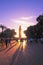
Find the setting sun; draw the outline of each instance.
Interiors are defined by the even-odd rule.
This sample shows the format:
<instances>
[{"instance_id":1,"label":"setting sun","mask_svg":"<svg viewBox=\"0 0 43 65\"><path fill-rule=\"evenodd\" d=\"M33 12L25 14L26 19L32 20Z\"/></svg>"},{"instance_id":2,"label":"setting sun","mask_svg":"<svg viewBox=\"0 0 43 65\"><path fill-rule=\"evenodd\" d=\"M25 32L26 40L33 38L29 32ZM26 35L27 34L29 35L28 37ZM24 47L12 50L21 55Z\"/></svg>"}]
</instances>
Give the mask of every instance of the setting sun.
<instances>
[{"instance_id":1,"label":"setting sun","mask_svg":"<svg viewBox=\"0 0 43 65\"><path fill-rule=\"evenodd\" d=\"M25 31L24 27L20 26L22 27L21 34L21 36L22 38L26 37L24 33L24 29ZM19 37L19 27L17 31L16 29L16 31L17 35L16 33L15 37Z\"/></svg>"},{"instance_id":2,"label":"setting sun","mask_svg":"<svg viewBox=\"0 0 43 65\"><path fill-rule=\"evenodd\" d=\"M27 27L21 25L21 37L24 38L25 37L26 38L25 34L24 33L24 29L25 31ZM19 37L19 26L18 29L16 31L17 33L15 37Z\"/></svg>"},{"instance_id":3,"label":"setting sun","mask_svg":"<svg viewBox=\"0 0 43 65\"><path fill-rule=\"evenodd\" d=\"M35 18L35 16L31 16L27 17L22 17L14 19L11 19L10 22L11 22L15 25L11 27L13 27L14 28L15 27L16 34L17 33L15 37L19 37L19 27L21 24L22 31L20 32L22 32L21 36L24 37L26 37L24 33L24 30L28 29L26 28L28 27L35 24L35 22L30 22L34 19L32 18Z\"/></svg>"},{"instance_id":4,"label":"setting sun","mask_svg":"<svg viewBox=\"0 0 43 65\"><path fill-rule=\"evenodd\" d=\"M23 39L25 37L26 39L26 37L24 33L24 29L25 31L29 25L30 24L25 22L27 21L21 20L15 20L16 23L18 23L18 27L15 29L17 33L15 37L19 37L19 27L21 24L21 35ZM14 23L14 20L13 21Z\"/></svg>"}]
</instances>

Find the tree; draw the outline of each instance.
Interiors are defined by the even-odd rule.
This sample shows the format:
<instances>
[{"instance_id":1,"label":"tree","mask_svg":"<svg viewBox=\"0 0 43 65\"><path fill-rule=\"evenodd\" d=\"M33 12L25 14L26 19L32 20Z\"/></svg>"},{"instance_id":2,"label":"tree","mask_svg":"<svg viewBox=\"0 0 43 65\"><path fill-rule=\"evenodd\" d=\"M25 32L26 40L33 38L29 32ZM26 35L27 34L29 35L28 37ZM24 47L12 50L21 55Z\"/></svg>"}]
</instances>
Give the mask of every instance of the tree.
<instances>
[{"instance_id":1,"label":"tree","mask_svg":"<svg viewBox=\"0 0 43 65\"><path fill-rule=\"evenodd\" d=\"M3 33L3 37L6 38L13 38L16 33L14 29L10 30L12 29L6 29Z\"/></svg>"},{"instance_id":2,"label":"tree","mask_svg":"<svg viewBox=\"0 0 43 65\"><path fill-rule=\"evenodd\" d=\"M6 30L6 26L0 25L1 30L2 28L2 34L5 28Z\"/></svg>"},{"instance_id":3,"label":"tree","mask_svg":"<svg viewBox=\"0 0 43 65\"><path fill-rule=\"evenodd\" d=\"M39 24L43 23L43 14L41 15L39 15L36 20L39 22L41 23Z\"/></svg>"},{"instance_id":4,"label":"tree","mask_svg":"<svg viewBox=\"0 0 43 65\"><path fill-rule=\"evenodd\" d=\"M26 33L27 38L39 38L43 37L43 15L39 15L36 20L39 22L36 24L36 25L28 27L27 30L24 31L25 35Z\"/></svg>"},{"instance_id":5,"label":"tree","mask_svg":"<svg viewBox=\"0 0 43 65\"><path fill-rule=\"evenodd\" d=\"M38 21L37 28L38 26L38 30L39 34L38 32L39 36L39 37L43 37L43 14L41 15L39 15L36 20Z\"/></svg>"}]
</instances>

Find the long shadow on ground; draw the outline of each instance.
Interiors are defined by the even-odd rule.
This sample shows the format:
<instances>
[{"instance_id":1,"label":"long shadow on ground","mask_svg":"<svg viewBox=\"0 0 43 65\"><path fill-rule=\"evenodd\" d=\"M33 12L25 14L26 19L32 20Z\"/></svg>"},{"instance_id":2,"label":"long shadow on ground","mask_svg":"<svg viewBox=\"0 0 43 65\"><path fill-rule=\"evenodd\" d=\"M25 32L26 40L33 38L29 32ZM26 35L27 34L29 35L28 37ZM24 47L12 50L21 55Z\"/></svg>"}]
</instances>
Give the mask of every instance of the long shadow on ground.
<instances>
[{"instance_id":1,"label":"long shadow on ground","mask_svg":"<svg viewBox=\"0 0 43 65\"><path fill-rule=\"evenodd\" d=\"M14 45L7 49L5 53L6 53L10 50L15 46L18 44L14 44Z\"/></svg>"},{"instance_id":2,"label":"long shadow on ground","mask_svg":"<svg viewBox=\"0 0 43 65\"><path fill-rule=\"evenodd\" d=\"M14 64L15 62L16 57L17 59L17 54L18 56L20 52L21 43L19 47L12 57L12 59L10 65L14 65L12 64L16 65Z\"/></svg>"},{"instance_id":3,"label":"long shadow on ground","mask_svg":"<svg viewBox=\"0 0 43 65\"><path fill-rule=\"evenodd\" d=\"M0 49L0 53L1 52L5 50L7 49L5 47L4 49Z\"/></svg>"}]
</instances>

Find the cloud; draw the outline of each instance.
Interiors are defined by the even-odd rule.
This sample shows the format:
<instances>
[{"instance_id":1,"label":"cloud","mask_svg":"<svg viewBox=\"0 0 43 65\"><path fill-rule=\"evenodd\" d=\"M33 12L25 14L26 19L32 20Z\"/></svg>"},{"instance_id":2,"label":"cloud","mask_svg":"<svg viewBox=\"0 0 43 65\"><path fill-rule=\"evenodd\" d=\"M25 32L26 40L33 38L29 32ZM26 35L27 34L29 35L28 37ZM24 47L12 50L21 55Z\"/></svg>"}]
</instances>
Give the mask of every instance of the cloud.
<instances>
[{"instance_id":1,"label":"cloud","mask_svg":"<svg viewBox=\"0 0 43 65\"><path fill-rule=\"evenodd\" d=\"M19 19L24 20L29 20L37 16L30 16L28 17L22 17Z\"/></svg>"},{"instance_id":2,"label":"cloud","mask_svg":"<svg viewBox=\"0 0 43 65\"><path fill-rule=\"evenodd\" d=\"M11 19L12 22L15 22L19 24L29 24L31 22L30 20L31 20L37 16L30 16L28 17L23 17L16 19ZM29 21L30 21L29 23L28 21Z\"/></svg>"},{"instance_id":3,"label":"cloud","mask_svg":"<svg viewBox=\"0 0 43 65\"><path fill-rule=\"evenodd\" d=\"M34 25L35 24L34 19L35 18L37 17L35 16L30 16L28 17L23 17L16 19L11 19L11 22L15 23L16 25L20 25L26 27L31 26L29 25Z\"/></svg>"}]
</instances>

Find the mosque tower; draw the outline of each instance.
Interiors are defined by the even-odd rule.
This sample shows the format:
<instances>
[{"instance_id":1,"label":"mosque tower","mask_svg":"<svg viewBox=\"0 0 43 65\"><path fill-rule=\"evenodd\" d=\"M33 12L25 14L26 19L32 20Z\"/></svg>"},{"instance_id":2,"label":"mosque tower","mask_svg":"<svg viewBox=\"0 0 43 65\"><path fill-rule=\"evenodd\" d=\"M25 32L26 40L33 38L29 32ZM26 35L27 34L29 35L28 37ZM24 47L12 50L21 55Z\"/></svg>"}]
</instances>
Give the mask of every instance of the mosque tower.
<instances>
[{"instance_id":1,"label":"mosque tower","mask_svg":"<svg viewBox=\"0 0 43 65\"><path fill-rule=\"evenodd\" d=\"M21 32L22 28L21 30L21 24L19 27L19 39L21 39L22 31Z\"/></svg>"}]
</instances>

